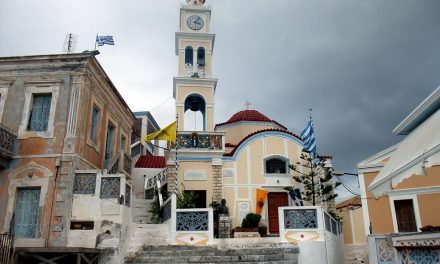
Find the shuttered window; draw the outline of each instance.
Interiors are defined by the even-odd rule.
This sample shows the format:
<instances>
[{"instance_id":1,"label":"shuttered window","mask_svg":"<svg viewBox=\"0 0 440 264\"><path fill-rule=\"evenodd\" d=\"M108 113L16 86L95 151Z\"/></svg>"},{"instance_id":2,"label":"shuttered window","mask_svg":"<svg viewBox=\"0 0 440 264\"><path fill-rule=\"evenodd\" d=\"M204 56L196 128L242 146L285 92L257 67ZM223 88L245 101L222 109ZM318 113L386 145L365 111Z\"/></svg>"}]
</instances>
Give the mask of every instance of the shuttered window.
<instances>
[{"instance_id":1,"label":"shuttered window","mask_svg":"<svg viewBox=\"0 0 440 264\"><path fill-rule=\"evenodd\" d=\"M33 131L46 131L48 126L48 122L50 111L51 102L52 96L51 94L33 94L33 103L30 115L28 126L28 130Z\"/></svg>"},{"instance_id":2,"label":"shuttered window","mask_svg":"<svg viewBox=\"0 0 440 264\"><path fill-rule=\"evenodd\" d=\"M93 106L92 113L91 125L90 136L90 140L95 143L96 143L97 131L99 115L100 110L95 106Z\"/></svg>"},{"instance_id":3,"label":"shuttered window","mask_svg":"<svg viewBox=\"0 0 440 264\"><path fill-rule=\"evenodd\" d=\"M396 214L396 218L398 227L398 232L417 232L417 228L415 216L414 211L413 200L411 199L407 199L405 200L395 200L394 202Z\"/></svg>"}]
</instances>

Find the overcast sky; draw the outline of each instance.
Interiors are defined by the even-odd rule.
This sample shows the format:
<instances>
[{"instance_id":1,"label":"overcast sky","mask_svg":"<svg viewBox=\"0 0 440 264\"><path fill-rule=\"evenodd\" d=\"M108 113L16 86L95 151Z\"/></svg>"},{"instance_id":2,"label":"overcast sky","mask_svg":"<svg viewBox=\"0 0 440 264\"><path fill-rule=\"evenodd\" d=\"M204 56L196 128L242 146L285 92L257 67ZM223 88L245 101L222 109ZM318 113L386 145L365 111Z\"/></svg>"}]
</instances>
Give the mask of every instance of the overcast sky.
<instances>
[{"instance_id":1,"label":"overcast sky","mask_svg":"<svg viewBox=\"0 0 440 264\"><path fill-rule=\"evenodd\" d=\"M356 173L356 163L399 141L400 137L392 135L392 129L440 84L440 1L384 0L207 0L205 5L212 5L211 32L217 34L213 57L213 75L218 78L215 109L215 123L224 122L235 113L245 108L244 102L249 99L252 108L281 123L294 133L299 133L306 125L309 108L313 108L318 153L333 156L335 170ZM77 52L93 49L96 34L114 36L115 46L103 46L97 58L133 111L150 110L162 127L174 119L174 100L172 96L172 79L177 73L177 58L174 51L174 34L179 28L179 7L183 0L133 0L127 1L105 0L96 1L28 0L0 1L0 56L54 54L61 53L65 35L70 32L78 35Z\"/></svg>"}]
</instances>

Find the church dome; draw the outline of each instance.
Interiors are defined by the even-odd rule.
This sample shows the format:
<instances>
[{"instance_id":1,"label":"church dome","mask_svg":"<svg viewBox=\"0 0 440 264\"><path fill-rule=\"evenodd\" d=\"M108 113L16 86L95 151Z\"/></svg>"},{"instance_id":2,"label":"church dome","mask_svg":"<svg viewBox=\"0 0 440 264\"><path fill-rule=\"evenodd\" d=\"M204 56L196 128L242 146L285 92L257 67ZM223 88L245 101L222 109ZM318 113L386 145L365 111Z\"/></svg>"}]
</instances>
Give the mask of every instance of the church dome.
<instances>
[{"instance_id":1,"label":"church dome","mask_svg":"<svg viewBox=\"0 0 440 264\"><path fill-rule=\"evenodd\" d=\"M233 123L240 122L271 122L276 124L281 129L287 129L282 125L275 121L268 118L268 117L256 110L244 110L239 112L238 112L232 116L229 120L223 123L218 124L215 126L220 126Z\"/></svg>"},{"instance_id":2,"label":"church dome","mask_svg":"<svg viewBox=\"0 0 440 264\"><path fill-rule=\"evenodd\" d=\"M242 121L253 121L270 122L271 120L267 117L261 113L255 110L245 110L238 112L231 117L226 123L230 123Z\"/></svg>"}]
</instances>

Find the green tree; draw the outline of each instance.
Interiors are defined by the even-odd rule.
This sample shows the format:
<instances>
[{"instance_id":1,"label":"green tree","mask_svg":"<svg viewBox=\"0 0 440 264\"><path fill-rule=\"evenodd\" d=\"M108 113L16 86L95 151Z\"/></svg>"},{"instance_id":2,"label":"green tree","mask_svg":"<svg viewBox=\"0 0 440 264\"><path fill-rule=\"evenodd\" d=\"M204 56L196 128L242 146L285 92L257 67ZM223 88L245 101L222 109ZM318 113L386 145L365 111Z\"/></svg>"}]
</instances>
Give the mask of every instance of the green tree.
<instances>
[{"instance_id":1,"label":"green tree","mask_svg":"<svg viewBox=\"0 0 440 264\"><path fill-rule=\"evenodd\" d=\"M327 165L327 158L316 154L311 154L304 150L303 150L300 156L300 160L295 164L288 165L293 172L292 178L297 182L302 184L302 199L314 205L320 204L323 205L334 205L334 199L338 196L333 190L341 184L338 182L334 183L332 179L332 167ZM294 187L286 187L285 189L289 191L293 191ZM327 206L327 210L330 210L332 206Z\"/></svg>"}]
</instances>

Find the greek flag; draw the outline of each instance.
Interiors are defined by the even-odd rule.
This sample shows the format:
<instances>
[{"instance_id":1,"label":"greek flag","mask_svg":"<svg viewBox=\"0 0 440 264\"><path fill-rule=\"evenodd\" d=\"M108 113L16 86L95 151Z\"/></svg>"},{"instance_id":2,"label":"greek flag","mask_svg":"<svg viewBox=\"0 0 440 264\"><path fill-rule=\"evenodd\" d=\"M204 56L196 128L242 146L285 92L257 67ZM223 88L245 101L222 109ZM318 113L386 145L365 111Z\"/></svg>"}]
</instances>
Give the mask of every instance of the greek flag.
<instances>
[{"instance_id":1,"label":"greek flag","mask_svg":"<svg viewBox=\"0 0 440 264\"><path fill-rule=\"evenodd\" d=\"M315 137L315 133L314 131L312 118L310 116L310 118L306 127L301 133L301 138L304 144L304 149L308 152L314 154L316 153Z\"/></svg>"},{"instance_id":2,"label":"greek flag","mask_svg":"<svg viewBox=\"0 0 440 264\"><path fill-rule=\"evenodd\" d=\"M113 36L111 36L107 35L109 36L97 36L96 38L96 42L98 46L102 46L106 44L109 45L114 45L114 43Z\"/></svg>"},{"instance_id":3,"label":"greek flag","mask_svg":"<svg viewBox=\"0 0 440 264\"><path fill-rule=\"evenodd\" d=\"M290 196L292 200L296 207L297 206L304 206L303 201L301 197L301 193L299 189L294 189L290 191L289 192L289 196Z\"/></svg>"}]
</instances>

